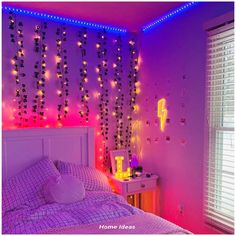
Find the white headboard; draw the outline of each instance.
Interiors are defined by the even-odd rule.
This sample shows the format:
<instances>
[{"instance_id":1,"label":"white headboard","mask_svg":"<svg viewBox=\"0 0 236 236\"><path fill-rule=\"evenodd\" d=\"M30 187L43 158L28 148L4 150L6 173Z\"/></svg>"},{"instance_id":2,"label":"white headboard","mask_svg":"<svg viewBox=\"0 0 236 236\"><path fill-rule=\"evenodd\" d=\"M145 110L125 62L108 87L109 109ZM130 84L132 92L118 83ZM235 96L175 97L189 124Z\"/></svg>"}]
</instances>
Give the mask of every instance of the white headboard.
<instances>
[{"instance_id":1,"label":"white headboard","mask_svg":"<svg viewBox=\"0 0 236 236\"><path fill-rule=\"evenodd\" d=\"M69 128L37 128L9 130L3 131L3 142L2 175L3 180L4 180L16 174L34 163L43 157L48 157L53 160L62 160L93 167L95 166L94 149L94 129L90 127L71 127Z\"/></svg>"}]
</instances>

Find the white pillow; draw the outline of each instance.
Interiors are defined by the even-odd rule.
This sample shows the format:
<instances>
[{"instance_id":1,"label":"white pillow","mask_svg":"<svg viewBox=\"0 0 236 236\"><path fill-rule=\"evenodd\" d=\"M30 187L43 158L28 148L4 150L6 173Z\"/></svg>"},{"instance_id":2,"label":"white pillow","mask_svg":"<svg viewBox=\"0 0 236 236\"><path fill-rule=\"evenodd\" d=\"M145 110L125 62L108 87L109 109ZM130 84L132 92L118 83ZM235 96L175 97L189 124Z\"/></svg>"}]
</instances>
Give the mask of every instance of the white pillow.
<instances>
[{"instance_id":1,"label":"white pillow","mask_svg":"<svg viewBox=\"0 0 236 236\"><path fill-rule=\"evenodd\" d=\"M100 171L96 169L91 167L83 166L73 163L65 162L57 160L55 164L57 168L61 174L67 174L72 175L76 177L83 182L86 190L91 191L109 191L111 192L112 190L107 177L105 174Z\"/></svg>"},{"instance_id":2,"label":"white pillow","mask_svg":"<svg viewBox=\"0 0 236 236\"><path fill-rule=\"evenodd\" d=\"M83 200L85 197L85 190L83 182L79 180L75 177L71 175L62 175L58 177L50 179L44 188L44 195L47 202L50 203L56 202L58 203L67 204L77 202Z\"/></svg>"}]
</instances>

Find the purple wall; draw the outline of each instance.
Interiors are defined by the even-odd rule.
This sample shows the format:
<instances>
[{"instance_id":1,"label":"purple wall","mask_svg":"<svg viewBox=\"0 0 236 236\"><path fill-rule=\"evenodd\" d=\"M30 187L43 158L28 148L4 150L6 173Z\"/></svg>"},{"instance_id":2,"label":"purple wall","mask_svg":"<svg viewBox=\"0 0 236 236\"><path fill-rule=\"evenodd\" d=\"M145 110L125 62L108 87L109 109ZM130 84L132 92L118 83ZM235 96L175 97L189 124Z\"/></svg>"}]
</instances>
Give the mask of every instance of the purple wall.
<instances>
[{"instance_id":1,"label":"purple wall","mask_svg":"<svg viewBox=\"0 0 236 236\"><path fill-rule=\"evenodd\" d=\"M204 121L206 46L206 34L204 31L204 23L213 18L233 10L233 3L200 3L184 13L158 26L152 30L141 35L141 65L140 75L142 87L141 103L142 137L142 164L144 168L160 175L161 203L161 216L195 233L216 233L211 227L204 224L203 215L203 192L204 138ZM166 97L169 112L168 117L170 120L166 127L165 132L161 133L158 126L159 122L157 119L157 100L163 97ZM179 210L183 206L183 213Z\"/></svg>"}]
</instances>

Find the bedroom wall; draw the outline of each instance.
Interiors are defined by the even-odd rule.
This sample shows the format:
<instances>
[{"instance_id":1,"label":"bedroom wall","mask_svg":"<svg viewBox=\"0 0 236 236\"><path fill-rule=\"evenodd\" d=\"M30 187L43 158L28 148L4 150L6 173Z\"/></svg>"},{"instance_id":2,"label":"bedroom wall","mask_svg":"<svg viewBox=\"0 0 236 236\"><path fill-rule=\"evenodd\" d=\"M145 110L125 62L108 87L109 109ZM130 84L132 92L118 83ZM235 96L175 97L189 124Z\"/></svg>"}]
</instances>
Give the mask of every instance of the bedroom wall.
<instances>
[{"instance_id":1,"label":"bedroom wall","mask_svg":"<svg viewBox=\"0 0 236 236\"><path fill-rule=\"evenodd\" d=\"M209 226L205 225L202 217L203 205L203 173L204 124L205 80L206 58L206 34L203 28L204 23L213 18L233 10L233 3L205 3L199 3L191 9L165 22L153 29L140 35L141 39L141 47L140 56L141 60L140 71L140 75L142 87L142 92L140 101L142 126L141 135L142 148L140 155L144 169L151 171L160 176L161 205L161 216L195 233L219 233ZM169 121L164 132L160 132L157 116L157 100L163 97L167 99L167 103L168 115Z\"/></svg>"},{"instance_id":2,"label":"bedroom wall","mask_svg":"<svg viewBox=\"0 0 236 236\"><path fill-rule=\"evenodd\" d=\"M83 28L67 24L63 26L62 23L50 21L43 19L18 14L14 14L16 28L12 30L9 29L10 20L8 12L3 12L3 19L2 23L3 35L3 45L2 84L3 88L2 99L2 107L3 111L2 122L3 129L9 129L35 127L47 128L52 127L91 126L95 127L96 137L96 154L97 166L102 169L105 165L109 165L109 159L105 148L114 149L116 140L123 140L123 146L127 148L130 137L126 130L132 120L126 119L131 116L134 118L138 114L138 110L133 111L130 101L135 95L130 89L129 82L134 80L136 67L133 62L137 59L138 55L136 44L132 45L129 43L136 41L136 35L128 33L120 35L121 39L120 52L121 57L120 62L117 62L117 47L118 33L107 32L105 49L107 49L107 66L108 72L107 76L103 74L103 79L104 85L102 89L98 80L97 66L104 63L98 57L98 35L99 31L103 36L103 32L95 29L87 29L86 45L83 45L86 54L82 60L80 49L78 45L79 39L79 31L82 31L82 40L83 38ZM34 98L40 91L36 87L36 79L33 72L37 71L34 67L36 62L40 60L40 55L34 51L35 26L40 26L43 22L47 22L47 29L44 30L46 34L44 41L47 47L46 56L45 97L43 98L44 104L42 120L39 119L41 116L33 112ZM66 98L65 93L60 98L57 91L61 91L61 86L57 77L56 58L57 51L56 40L59 37L55 34L58 28L66 32L66 41L61 41L63 48L67 50L68 80L68 87L69 93L68 97L69 105L67 109L68 113L66 117L58 121L58 105L63 103L62 99ZM25 73L25 77L19 77L26 86L27 101L25 102L27 106L25 114L18 106L19 97L16 96L17 83L14 73L14 62L12 59L19 48L18 42L11 43L11 34L16 36L19 22L22 22L23 35L24 57L19 59L24 59L24 67L20 69L21 73ZM86 113L86 109L82 107L81 97L83 93L80 89L81 75L80 77L83 59L87 62L86 68L88 83L83 82L84 89L88 90L89 99L88 103L89 110L88 123L85 116L81 118L79 112L83 109ZM119 104L122 106L116 114L123 112L121 120L123 123L117 129L118 118L113 114ZM114 86L114 79L120 77L121 91L118 91L118 85ZM124 93L124 100L116 104L116 97ZM101 127L105 126L107 134L107 140L103 137ZM113 63L122 65L118 69L119 76L115 76L116 68ZM108 107L107 116L103 110L101 115L101 102L104 109ZM115 137L119 128L121 132L120 139ZM28 121L20 120L19 111L23 117L28 119ZM105 94L105 89L108 89L108 98ZM128 77L131 70L132 76ZM104 94L103 102L101 95ZM130 85L135 86L132 81ZM33 116L37 117L35 122ZM106 99L108 104L105 107Z\"/></svg>"}]
</instances>

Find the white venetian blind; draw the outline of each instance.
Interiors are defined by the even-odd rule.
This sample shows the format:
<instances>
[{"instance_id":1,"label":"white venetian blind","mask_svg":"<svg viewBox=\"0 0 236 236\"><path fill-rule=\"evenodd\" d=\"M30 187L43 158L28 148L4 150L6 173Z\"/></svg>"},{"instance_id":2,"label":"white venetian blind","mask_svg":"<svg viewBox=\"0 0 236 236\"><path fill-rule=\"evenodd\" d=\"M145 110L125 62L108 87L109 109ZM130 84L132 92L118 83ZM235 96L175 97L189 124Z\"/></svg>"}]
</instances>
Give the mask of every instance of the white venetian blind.
<instances>
[{"instance_id":1,"label":"white venetian blind","mask_svg":"<svg viewBox=\"0 0 236 236\"><path fill-rule=\"evenodd\" d=\"M206 214L207 222L226 232L233 233L234 231L234 158L235 160L234 151L234 32L233 23L229 23L208 32L208 40L207 81L208 94L207 98L208 134L208 154L207 167L208 167L206 183L207 189L206 200Z\"/></svg>"}]
</instances>

